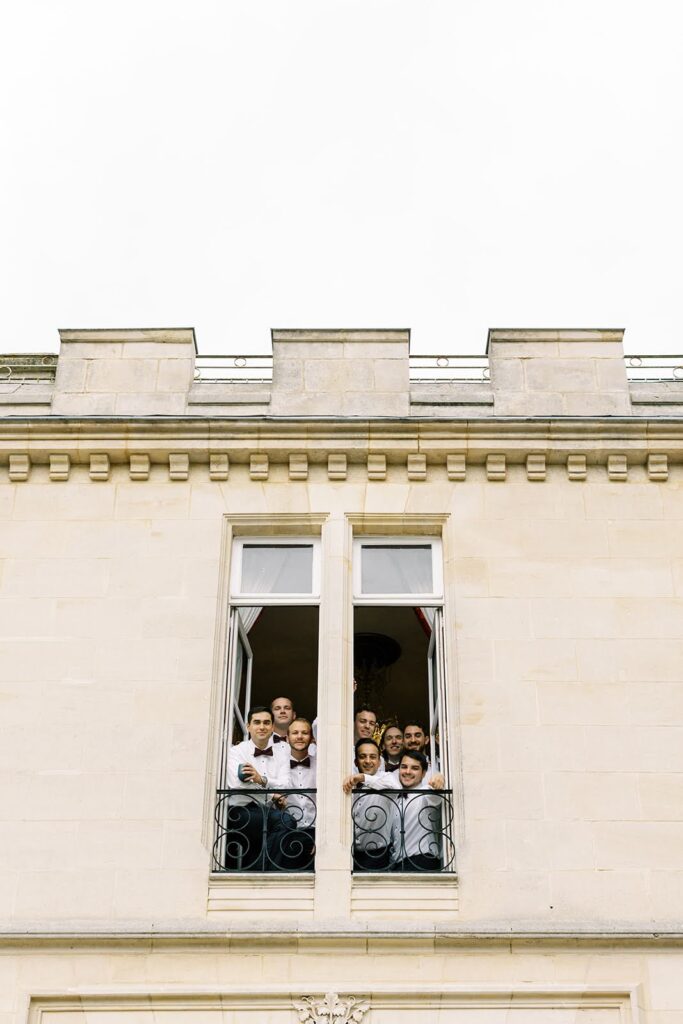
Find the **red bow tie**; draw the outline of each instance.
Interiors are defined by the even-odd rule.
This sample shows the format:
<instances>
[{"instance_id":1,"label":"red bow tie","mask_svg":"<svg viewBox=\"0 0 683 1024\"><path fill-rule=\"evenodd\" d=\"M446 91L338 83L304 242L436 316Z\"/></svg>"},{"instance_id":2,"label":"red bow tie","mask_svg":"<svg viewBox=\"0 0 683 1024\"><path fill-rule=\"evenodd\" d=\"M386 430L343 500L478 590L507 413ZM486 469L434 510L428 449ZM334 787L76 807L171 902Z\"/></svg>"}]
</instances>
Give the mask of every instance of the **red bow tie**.
<instances>
[{"instance_id":1,"label":"red bow tie","mask_svg":"<svg viewBox=\"0 0 683 1024\"><path fill-rule=\"evenodd\" d=\"M310 767L310 756L306 756L303 760L299 761L295 760L294 759L290 760L290 768L300 767Z\"/></svg>"}]
</instances>

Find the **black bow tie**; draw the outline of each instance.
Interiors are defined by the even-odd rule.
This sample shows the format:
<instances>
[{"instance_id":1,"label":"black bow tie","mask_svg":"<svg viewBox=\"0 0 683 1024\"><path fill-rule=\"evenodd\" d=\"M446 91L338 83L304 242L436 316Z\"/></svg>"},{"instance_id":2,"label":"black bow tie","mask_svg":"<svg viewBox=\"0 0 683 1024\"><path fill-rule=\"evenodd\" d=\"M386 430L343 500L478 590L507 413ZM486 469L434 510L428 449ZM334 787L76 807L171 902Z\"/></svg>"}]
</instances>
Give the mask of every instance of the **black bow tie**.
<instances>
[{"instance_id":1,"label":"black bow tie","mask_svg":"<svg viewBox=\"0 0 683 1024\"><path fill-rule=\"evenodd\" d=\"M303 759L299 761L292 759L290 761L290 768L301 767L310 767L311 764L309 755Z\"/></svg>"},{"instance_id":2,"label":"black bow tie","mask_svg":"<svg viewBox=\"0 0 683 1024\"><path fill-rule=\"evenodd\" d=\"M286 738L280 736L276 733L273 733L273 743L284 743L288 742Z\"/></svg>"},{"instance_id":3,"label":"black bow tie","mask_svg":"<svg viewBox=\"0 0 683 1024\"><path fill-rule=\"evenodd\" d=\"M254 757L263 756L273 756L273 750L272 746L266 749L262 750L255 747L254 750Z\"/></svg>"}]
</instances>

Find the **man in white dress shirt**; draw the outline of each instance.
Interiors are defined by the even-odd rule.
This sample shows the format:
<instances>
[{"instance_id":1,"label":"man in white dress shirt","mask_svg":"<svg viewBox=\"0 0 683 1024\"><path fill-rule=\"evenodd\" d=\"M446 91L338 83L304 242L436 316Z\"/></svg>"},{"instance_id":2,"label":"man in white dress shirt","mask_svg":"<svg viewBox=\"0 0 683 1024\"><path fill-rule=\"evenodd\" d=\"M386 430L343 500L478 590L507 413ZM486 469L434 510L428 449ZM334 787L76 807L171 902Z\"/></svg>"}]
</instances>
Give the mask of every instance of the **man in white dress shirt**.
<instances>
[{"instance_id":1,"label":"man in white dress shirt","mask_svg":"<svg viewBox=\"0 0 683 1024\"><path fill-rule=\"evenodd\" d=\"M375 740L360 738L355 745L355 760L359 771L346 777L343 782L344 793L353 793L352 813L353 827L353 865L355 871L385 871L390 863L390 841L397 814L394 797L381 797L377 791L397 788L398 784L392 774L382 771L379 748Z\"/></svg>"},{"instance_id":2,"label":"man in white dress shirt","mask_svg":"<svg viewBox=\"0 0 683 1024\"><path fill-rule=\"evenodd\" d=\"M428 751L429 743L429 734L422 723L413 720L406 723L403 729L403 743L405 751L413 751L423 753L427 760L427 770L424 782L436 789L443 788L445 780L443 774L439 772L432 766Z\"/></svg>"},{"instance_id":3,"label":"man in white dress shirt","mask_svg":"<svg viewBox=\"0 0 683 1024\"><path fill-rule=\"evenodd\" d=\"M316 759L312 742L313 736L310 722L303 718L295 718L289 725L287 736L289 755L288 760L289 770L287 788L291 790L302 790L301 794L289 793L278 805L281 816L282 828L269 836L269 856L281 871L312 871L315 846L316 792Z\"/></svg>"},{"instance_id":4,"label":"man in white dress shirt","mask_svg":"<svg viewBox=\"0 0 683 1024\"><path fill-rule=\"evenodd\" d=\"M249 738L231 747L228 758L228 785L230 790L243 790L244 794L231 792L227 803L225 862L227 869L259 871L275 870L267 855L266 838L269 832L276 832L281 825L277 817L270 814L274 793L288 786L288 744L272 745L273 717L270 708L258 706L249 710L247 724Z\"/></svg>"},{"instance_id":5,"label":"man in white dress shirt","mask_svg":"<svg viewBox=\"0 0 683 1024\"><path fill-rule=\"evenodd\" d=\"M437 872L441 870L441 800L433 791L435 787L426 782L428 764L425 754L419 751L403 751L398 773L401 786L398 803L399 812L393 823L391 839L391 857L395 870L401 872Z\"/></svg>"}]
</instances>

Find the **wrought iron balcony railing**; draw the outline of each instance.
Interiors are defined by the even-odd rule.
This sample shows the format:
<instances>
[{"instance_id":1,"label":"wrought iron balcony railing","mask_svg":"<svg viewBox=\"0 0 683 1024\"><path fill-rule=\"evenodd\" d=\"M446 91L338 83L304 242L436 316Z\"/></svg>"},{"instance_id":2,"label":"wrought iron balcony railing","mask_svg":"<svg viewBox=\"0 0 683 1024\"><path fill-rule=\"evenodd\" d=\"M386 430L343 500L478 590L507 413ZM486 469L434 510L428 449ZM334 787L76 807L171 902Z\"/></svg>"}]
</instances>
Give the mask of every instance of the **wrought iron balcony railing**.
<instances>
[{"instance_id":1,"label":"wrought iron balcony railing","mask_svg":"<svg viewBox=\"0 0 683 1024\"><path fill-rule=\"evenodd\" d=\"M281 789L277 791L242 789L218 789L215 813L216 836L213 848L213 872L310 872L314 870L315 847L316 789Z\"/></svg>"},{"instance_id":2,"label":"wrought iron balcony railing","mask_svg":"<svg viewBox=\"0 0 683 1024\"><path fill-rule=\"evenodd\" d=\"M381 790L361 789L354 791L352 799L353 843L353 869L355 873L376 872L422 872L455 873L455 848L452 836L453 812L452 791L427 789Z\"/></svg>"}]
</instances>

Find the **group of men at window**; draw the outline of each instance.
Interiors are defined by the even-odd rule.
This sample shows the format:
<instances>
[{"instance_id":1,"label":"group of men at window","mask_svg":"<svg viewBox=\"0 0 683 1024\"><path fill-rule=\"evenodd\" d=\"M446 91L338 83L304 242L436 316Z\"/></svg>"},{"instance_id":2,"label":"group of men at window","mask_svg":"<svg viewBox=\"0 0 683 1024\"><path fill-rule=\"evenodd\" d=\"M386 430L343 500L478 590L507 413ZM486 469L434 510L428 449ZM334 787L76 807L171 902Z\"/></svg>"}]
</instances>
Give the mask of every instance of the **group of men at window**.
<instances>
[{"instance_id":1,"label":"group of men at window","mask_svg":"<svg viewBox=\"0 0 683 1024\"><path fill-rule=\"evenodd\" d=\"M227 771L229 793L222 797L217 811L222 845L216 858L227 870L262 871L312 871L315 852L317 722L297 716L291 698L277 696L269 706L251 707L247 719L247 738L229 748ZM353 859L355 871L439 871L442 865L441 835L443 775L433 769L426 751L429 737L422 723L408 720L402 729L394 723L386 727L377 743L378 720L375 711L363 706L356 711L354 721L354 764L357 770L342 781L344 792L352 795Z\"/></svg>"}]
</instances>

